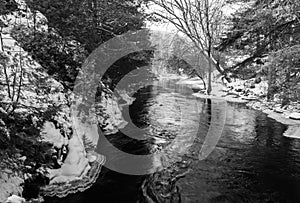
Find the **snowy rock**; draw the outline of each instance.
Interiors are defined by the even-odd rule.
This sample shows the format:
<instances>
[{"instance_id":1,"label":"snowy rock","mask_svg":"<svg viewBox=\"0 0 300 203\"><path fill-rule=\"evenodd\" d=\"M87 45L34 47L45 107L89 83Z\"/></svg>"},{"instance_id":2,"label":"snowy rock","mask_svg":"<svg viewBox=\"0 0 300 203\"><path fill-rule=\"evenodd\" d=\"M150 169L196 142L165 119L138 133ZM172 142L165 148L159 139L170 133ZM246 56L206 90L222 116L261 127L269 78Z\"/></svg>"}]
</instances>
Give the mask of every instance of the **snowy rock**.
<instances>
[{"instance_id":1,"label":"snowy rock","mask_svg":"<svg viewBox=\"0 0 300 203\"><path fill-rule=\"evenodd\" d=\"M255 79L255 83L258 84L262 81L261 77L256 77Z\"/></svg>"},{"instance_id":2,"label":"snowy rock","mask_svg":"<svg viewBox=\"0 0 300 203\"><path fill-rule=\"evenodd\" d=\"M242 92L244 88L241 86L237 87L235 89L236 92Z\"/></svg>"},{"instance_id":3,"label":"snowy rock","mask_svg":"<svg viewBox=\"0 0 300 203\"><path fill-rule=\"evenodd\" d=\"M254 83L250 84L250 87L248 88L254 89L255 88L255 84Z\"/></svg>"},{"instance_id":4,"label":"snowy rock","mask_svg":"<svg viewBox=\"0 0 300 203\"><path fill-rule=\"evenodd\" d=\"M97 160L97 156L90 154L89 153L87 157L90 163L91 163Z\"/></svg>"},{"instance_id":5,"label":"snowy rock","mask_svg":"<svg viewBox=\"0 0 300 203\"><path fill-rule=\"evenodd\" d=\"M300 113L292 113L289 117L290 119L299 120L300 120Z\"/></svg>"},{"instance_id":6,"label":"snowy rock","mask_svg":"<svg viewBox=\"0 0 300 203\"><path fill-rule=\"evenodd\" d=\"M63 183L82 178L88 171L90 168L89 164L89 160L86 157L86 153L84 147L82 143L76 134L73 134L73 136L69 141L69 152L61 168L57 169L50 169L49 172L50 184L57 183Z\"/></svg>"},{"instance_id":7,"label":"snowy rock","mask_svg":"<svg viewBox=\"0 0 300 203\"><path fill-rule=\"evenodd\" d=\"M8 197L6 203L25 203L25 199L16 195L11 195L13 196Z\"/></svg>"},{"instance_id":8,"label":"snowy rock","mask_svg":"<svg viewBox=\"0 0 300 203\"><path fill-rule=\"evenodd\" d=\"M68 143L68 139L62 135L61 136L60 130L55 128L54 124L51 122L45 122L43 130L41 134L42 134L42 137L43 141L50 142L54 146L60 149L63 145L67 145Z\"/></svg>"}]
</instances>

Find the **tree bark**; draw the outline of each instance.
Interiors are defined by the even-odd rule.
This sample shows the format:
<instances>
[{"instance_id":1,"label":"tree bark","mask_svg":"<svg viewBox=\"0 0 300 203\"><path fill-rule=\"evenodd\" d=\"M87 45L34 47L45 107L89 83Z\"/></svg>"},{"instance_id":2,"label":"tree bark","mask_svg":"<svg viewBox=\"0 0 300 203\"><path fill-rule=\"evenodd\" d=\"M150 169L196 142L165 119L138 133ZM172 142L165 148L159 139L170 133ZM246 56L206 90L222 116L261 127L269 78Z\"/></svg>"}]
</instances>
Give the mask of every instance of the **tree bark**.
<instances>
[{"instance_id":1,"label":"tree bark","mask_svg":"<svg viewBox=\"0 0 300 203\"><path fill-rule=\"evenodd\" d=\"M207 89L207 93L209 96L212 90L211 78L212 76L211 77L212 69L212 64L210 60L209 61L208 72L208 76Z\"/></svg>"}]
</instances>

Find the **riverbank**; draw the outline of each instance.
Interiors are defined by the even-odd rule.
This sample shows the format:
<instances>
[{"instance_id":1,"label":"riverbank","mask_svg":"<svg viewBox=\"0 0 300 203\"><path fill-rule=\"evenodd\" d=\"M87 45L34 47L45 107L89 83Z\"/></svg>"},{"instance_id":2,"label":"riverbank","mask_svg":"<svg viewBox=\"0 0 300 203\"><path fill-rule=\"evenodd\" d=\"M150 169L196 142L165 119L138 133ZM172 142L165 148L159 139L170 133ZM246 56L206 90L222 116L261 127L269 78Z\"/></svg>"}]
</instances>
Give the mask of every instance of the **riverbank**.
<instances>
[{"instance_id":1,"label":"riverbank","mask_svg":"<svg viewBox=\"0 0 300 203\"><path fill-rule=\"evenodd\" d=\"M225 100L229 102L239 103L243 103L249 107L267 114L271 118L279 122L288 126L288 130L284 134L284 136L294 138L300 139L300 103L292 103L286 106L282 107L279 101L274 101L268 102L265 96L267 89L267 82L262 80L259 84L251 80L250 81L236 80L235 82L229 83L225 85L219 81L215 81L212 85L212 90L211 95L205 94L204 87L201 80L193 78L191 79L183 78L177 83L183 84L187 84L193 89L199 90L193 94L195 97L202 98L209 98L220 99Z\"/></svg>"}]
</instances>

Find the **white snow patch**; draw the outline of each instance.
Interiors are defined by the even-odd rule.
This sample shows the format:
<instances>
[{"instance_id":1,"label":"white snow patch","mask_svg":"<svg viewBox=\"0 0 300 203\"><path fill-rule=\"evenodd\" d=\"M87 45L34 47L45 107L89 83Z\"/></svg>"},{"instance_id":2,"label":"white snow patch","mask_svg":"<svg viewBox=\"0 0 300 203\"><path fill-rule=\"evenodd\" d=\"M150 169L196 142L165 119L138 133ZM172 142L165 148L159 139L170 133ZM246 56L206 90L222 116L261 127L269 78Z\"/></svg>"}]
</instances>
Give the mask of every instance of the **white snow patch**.
<instances>
[{"instance_id":1,"label":"white snow patch","mask_svg":"<svg viewBox=\"0 0 300 203\"><path fill-rule=\"evenodd\" d=\"M295 120L300 120L300 113L293 113L288 117Z\"/></svg>"},{"instance_id":2,"label":"white snow patch","mask_svg":"<svg viewBox=\"0 0 300 203\"><path fill-rule=\"evenodd\" d=\"M62 148L63 145L67 145L68 143L68 139L62 135L61 134L59 129L55 128L54 124L52 122L48 122L48 121L44 123L44 126L41 134L42 136L42 140L46 142L49 142L59 149Z\"/></svg>"},{"instance_id":3,"label":"white snow patch","mask_svg":"<svg viewBox=\"0 0 300 203\"><path fill-rule=\"evenodd\" d=\"M194 85L201 85L202 87L203 83L203 82L197 78L192 78L190 79L184 79L177 82L177 84L181 84Z\"/></svg>"},{"instance_id":4,"label":"white snow patch","mask_svg":"<svg viewBox=\"0 0 300 203\"><path fill-rule=\"evenodd\" d=\"M13 196L8 197L6 203L25 203L25 199L16 195L11 195Z\"/></svg>"},{"instance_id":5,"label":"white snow patch","mask_svg":"<svg viewBox=\"0 0 300 203\"><path fill-rule=\"evenodd\" d=\"M87 158L85 150L77 134L73 134L72 138L69 141L69 152L64 163L61 168L57 169L49 169L48 173L49 171L50 184L57 183L62 183L80 179L87 174L87 173L90 168L89 161Z\"/></svg>"},{"instance_id":6,"label":"white snow patch","mask_svg":"<svg viewBox=\"0 0 300 203\"><path fill-rule=\"evenodd\" d=\"M289 126L288 130L283 134L285 137L300 139L300 126Z\"/></svg>"}]
</instances>

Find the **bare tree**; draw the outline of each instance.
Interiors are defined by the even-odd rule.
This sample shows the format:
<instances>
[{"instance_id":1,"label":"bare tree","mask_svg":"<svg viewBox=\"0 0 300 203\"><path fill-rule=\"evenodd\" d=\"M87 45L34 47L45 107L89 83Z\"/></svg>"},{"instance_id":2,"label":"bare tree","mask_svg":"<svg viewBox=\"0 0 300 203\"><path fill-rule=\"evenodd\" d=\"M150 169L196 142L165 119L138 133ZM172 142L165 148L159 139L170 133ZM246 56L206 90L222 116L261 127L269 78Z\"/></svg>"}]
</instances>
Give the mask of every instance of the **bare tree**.
<instances>
[{"instance_id":1,"label":"bare tree","mask_svg":"<svg viewBox=\"0 0 300 203\"><path fill-rule=\"evenodd\" d=\"M159 6L161 9L155 12L156 15L174 25L177 29L183 33L192 41L199 51L201 53L207 57L209 65L208 72L207 93L210 94L211 90L211 76L212 68L214 65L220 73L224 73L224 69L220 66L217 60L215 60L213 56L214 52L214 46L220 36L221 30L222 25L223 15L222 9L224 5L223 0L153 0L155 4Z\"/></svg>"}]
</instances>

